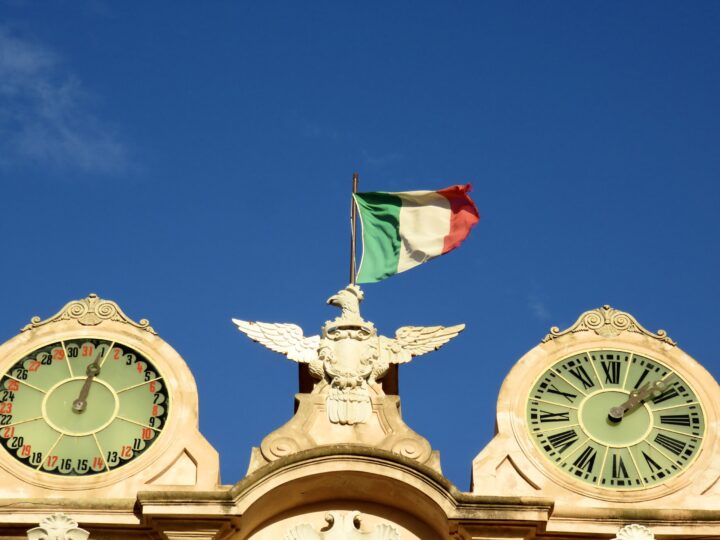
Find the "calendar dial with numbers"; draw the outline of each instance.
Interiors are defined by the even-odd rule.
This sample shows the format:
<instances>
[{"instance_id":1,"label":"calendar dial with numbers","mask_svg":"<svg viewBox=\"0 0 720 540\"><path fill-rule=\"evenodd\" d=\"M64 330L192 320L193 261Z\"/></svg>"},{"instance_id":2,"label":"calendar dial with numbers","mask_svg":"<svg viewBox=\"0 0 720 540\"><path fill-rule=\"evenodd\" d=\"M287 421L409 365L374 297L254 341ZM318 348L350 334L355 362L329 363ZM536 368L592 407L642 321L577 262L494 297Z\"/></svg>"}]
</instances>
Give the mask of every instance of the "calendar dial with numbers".
<instances>
[{"instance_id":1,"label":"calendar dial with numbers","mask_svg":"<svg viewBox=\"0 0 720 540\"><path fill-rule=\"evenodd\" d=\"M162 374L147 356L127 345L113 340L83 337L51 341L16 360L0 379L0 444L13 459L40 473L68 477L99 475L110 472L131 462L148 450L161 435L170 411L170 397Z\"/></svg>"},{"instance_id":2,"label":"calendar dial with numbers","mask_svg":"<svg viewBox=\"0 0 720 540\"><path fill-rule=\"evenodd\" d=\"M526 422L534 445L555 468L574 480L599 489L622 491L641 490L662 484L684 472L700 453L706 429L705 415L698 395L681 375L658 360L627 351L602 349L578 352L555 363L539 376L529 392L526 407Z\"/></svg>"}]
</instances>

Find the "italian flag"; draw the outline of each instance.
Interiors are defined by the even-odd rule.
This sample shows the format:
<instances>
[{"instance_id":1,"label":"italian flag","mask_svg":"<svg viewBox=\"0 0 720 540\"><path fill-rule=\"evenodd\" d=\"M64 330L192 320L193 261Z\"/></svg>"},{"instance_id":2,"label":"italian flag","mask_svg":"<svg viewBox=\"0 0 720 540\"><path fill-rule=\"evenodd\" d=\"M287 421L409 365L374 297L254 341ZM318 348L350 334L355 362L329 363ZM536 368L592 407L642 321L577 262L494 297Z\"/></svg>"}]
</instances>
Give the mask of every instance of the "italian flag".
<instances>
[{"instance_id":1,"label":"italian flag","mask_svg":"<svg viewBox=\"0 0 720 540\"><path fill-rule=\"evenodd\" d=\"M467 237L471 229L479 220L477 208L469 196L471 184L448 187L439 191L379 192L355 193L354 198L361 219L363 251L357 278L357 283L373 283L410 269L433 258L457 248Z\"/></svg>"}]
</instances>

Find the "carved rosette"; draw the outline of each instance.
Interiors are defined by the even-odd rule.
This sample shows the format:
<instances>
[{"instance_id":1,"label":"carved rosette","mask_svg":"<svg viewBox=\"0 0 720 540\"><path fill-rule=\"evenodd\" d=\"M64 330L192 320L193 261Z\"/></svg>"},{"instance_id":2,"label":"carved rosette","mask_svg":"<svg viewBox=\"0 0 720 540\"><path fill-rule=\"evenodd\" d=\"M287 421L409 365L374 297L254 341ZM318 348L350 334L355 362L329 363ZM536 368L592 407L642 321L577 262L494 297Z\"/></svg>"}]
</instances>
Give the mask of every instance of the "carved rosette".
<instances>
[{"instance_id":1,"label":"carved rosette","mask_svg":"<svg viewBox=\"0 0 720 540\"><path fill-rule=\"evenodd\" d=\"M83 326L96 326L105 321L114 321L128 324L156 335L148 320L144 319L136 322L129 318L115 302L99 298L96 294L90 294L87 298L69 302L55 315L47 319L43 320L38 316L33 317L30 323L21 329L21 333L52 323L67 320L76 320Z\"/></svg>"},{"instance_id":2,"label":"carved rosette","mask_svg":"<svg viewBox=\"0 0 720 540\"><path fill-rule=\"evenodd\" d=\"M28 540L87 540L90 533L87 531L78 527L78 523L68 516L62 513L56 513L41 520L39 526L27 531L27 536Z\"/></svg>"},{"instance_id":3,"label":"carved rosette","mask_svg":"<svg viewBox=\"0 0 720 540\"><path fill-rule=\"evenodd\" d=\"M603 337L610 338L619 336L623 332L630 332L644 335L675 347L676 342L667 335L666 331L661 329L654 333L644 328L631 314L615 309L608 305L604 305L600 308L584 312L572 326L562 331L557 327L552 327L547 335L541 341L545 343L562 336L579 332L592 331Z\"/></svg>"},{"instance_id":4,"label":"carved rosette","mask_svg":"<svg viewBox=\"0 0 720 540\"><path fill-rule=\"evenodd\" d=\"M372 532L361 532L362 522L362 514L356 510L351 512L330 512L326 514L325 519L327 525L317 532L310 524L304 524L293 527L285 533L282 540L400 540L400 535L397 529L393 526L385 523L376 525Z\"/></svg>"},{"instance_id":5,"label":"carved rosette","mask_svg":"<svg viewBox=\"0 0 720 540\"><path fill-rule=\"evenodd\" d=\"M650 529L644 526L636 524L630 524L620 529L617 534L614 540L654 540L655 536Z\"/></svg>"}]
</instances>

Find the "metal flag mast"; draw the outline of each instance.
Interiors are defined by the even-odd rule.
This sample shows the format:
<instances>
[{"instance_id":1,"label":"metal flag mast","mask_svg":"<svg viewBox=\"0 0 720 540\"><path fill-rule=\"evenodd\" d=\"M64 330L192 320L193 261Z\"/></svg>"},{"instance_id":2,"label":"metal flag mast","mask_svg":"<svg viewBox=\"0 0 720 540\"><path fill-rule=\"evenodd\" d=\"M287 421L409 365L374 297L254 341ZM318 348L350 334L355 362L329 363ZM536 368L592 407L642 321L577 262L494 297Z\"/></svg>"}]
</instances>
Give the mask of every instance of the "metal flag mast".
<instances>
[{"instance_id":1,"label":"metal flag mast","mask_svg":"<svg viewBox=\"0 0 720 540\"><path fill-rule=\"evenodd\" d=\"M356 235L357 213L357 205L354 197L351 196L350 224L351 228L350 255L350 285L356 285ZM395 395L399 395L399 371L397 363L390 365L382 383L383 390L386 394ZM353 195L358 192L359 173L353 173L352 190ZM309 377L309 372L303 373L302 368L305 366L300 366L301 391L302 392L304 377L306 377L305 384L308 385ZM308 392L312 391L312 381L308 387Z\"/></svg>"},{"instance_id":2,"label":"metal flag mast","mask_svg":"<svg viewBox=\"0 0 720 540\"><path fill-rule=\"evenodd\" d=\"M350 284L355 286L356 282L356 230L357 212L354 197L351 197L351 209L350 214L351 230L350 253ZM358 187L359 173L353 173L352 190L353 194L357 193Z\"/></svg>"}]
</instances>

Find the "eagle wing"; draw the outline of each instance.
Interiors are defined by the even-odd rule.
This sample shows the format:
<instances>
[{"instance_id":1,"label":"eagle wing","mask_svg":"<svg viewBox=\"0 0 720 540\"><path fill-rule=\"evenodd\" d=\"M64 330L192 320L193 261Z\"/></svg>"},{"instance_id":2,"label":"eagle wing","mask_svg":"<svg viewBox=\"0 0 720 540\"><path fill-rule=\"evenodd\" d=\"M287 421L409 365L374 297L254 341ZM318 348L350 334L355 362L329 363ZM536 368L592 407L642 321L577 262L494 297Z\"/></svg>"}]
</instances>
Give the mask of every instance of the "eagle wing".
<instances>
[{"instance_id":1,"label":"eagle wing","mask_svg":"<svg viewBox=\"0 0 720 540\"><path fill-rule=\"evenodd\" d=\"M291 360L301 363L309 363L318 360L318 351L320 340L319 335L305 337L301 328L294 324L272 323L255 322L232 319L240 331L246 334L250 339L263 345L270 350L286 355Z\"/></svg>"},{"instance_id":2,"label":"eagle wing","mask_svg":"<svg viewBox=\"0 0 720 540\"><path fill-rule=\"evenodd\" d=\"M412 358L438 349L455 337L466 328L464 324L448 327L441 326L423 327L408 326L397 329L395 339L383 338L381 340L388 363L408 363Z\"/></svg>"}]
</instances>

